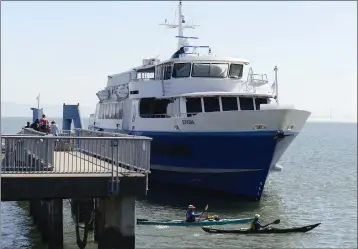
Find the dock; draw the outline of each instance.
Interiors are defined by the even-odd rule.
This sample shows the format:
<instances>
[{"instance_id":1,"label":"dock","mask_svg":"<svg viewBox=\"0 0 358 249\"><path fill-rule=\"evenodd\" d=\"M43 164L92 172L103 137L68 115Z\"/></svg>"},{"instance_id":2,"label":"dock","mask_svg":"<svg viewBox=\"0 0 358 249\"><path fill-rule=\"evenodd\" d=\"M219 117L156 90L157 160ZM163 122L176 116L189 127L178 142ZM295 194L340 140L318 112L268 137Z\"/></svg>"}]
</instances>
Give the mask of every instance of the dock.
<instances>
[{"instance_id":1,"label":"dock","mask_svg":"<svg viewBox=\"0 0 358 249\"><path fill-rule=\"evenodd\" d=\"M49 249L63 249L63 199L70 199L72 212L76 225L77 244L79 248L85 248L87 243L89 229L94 231L94 239L98 244L99 249L135 248L135 229L136 225L135 204L136 197L146 195L148 188L148 175L150 171L150 138L137 136L135 137L122 134L115 135L78 129L72 132L66 132L56 136L49 135L29 129L23 129L20 133L13 135L2 135L1 140L5 147L2 151L1 170L1 201L29 201L29 212ZM79 231L81 227L80 222L84 228L82 239Z\"/></svg>"}]
</instances>

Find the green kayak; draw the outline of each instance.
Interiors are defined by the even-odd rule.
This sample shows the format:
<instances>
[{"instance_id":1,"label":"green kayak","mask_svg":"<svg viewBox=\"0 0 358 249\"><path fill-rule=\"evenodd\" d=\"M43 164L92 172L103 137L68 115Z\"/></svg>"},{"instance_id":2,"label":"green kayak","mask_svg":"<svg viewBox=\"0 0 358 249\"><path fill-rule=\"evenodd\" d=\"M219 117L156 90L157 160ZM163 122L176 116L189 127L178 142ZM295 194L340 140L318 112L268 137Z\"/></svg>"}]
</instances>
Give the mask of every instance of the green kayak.
<instances>
[{"instance_id":1,"label":"green kayak","mask_svg":"<svg viewBox=\"0 0 358 249\"><path fill-rule=\"evenodd\" d=\"M152 225L173 226L208 226L217 225L238 224L244 224L248 223L252 221L252 218L244 218L242 219L232 219L208 220L204 220L193 222L188 222L181 220L170 220L154 221L150 221L146 219L137 219L137 224L140 225Z\"/></svg>"}]
</instances>

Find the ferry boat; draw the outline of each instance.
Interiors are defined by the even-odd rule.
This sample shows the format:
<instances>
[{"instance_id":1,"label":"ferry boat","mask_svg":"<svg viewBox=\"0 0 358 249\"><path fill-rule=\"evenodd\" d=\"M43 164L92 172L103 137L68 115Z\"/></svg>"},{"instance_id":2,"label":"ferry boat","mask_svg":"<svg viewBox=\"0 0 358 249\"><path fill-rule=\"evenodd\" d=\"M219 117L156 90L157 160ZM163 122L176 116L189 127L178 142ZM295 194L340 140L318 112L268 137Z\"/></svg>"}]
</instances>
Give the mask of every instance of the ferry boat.
<instances>
[{"instance_id":1,"label":"ferry boat","mask_svg":"<svg viewBox=\"0 0 358 249\"><path fill-rule=\"evenodd\" d=\"M89 129L147 136L153 138L151 148L151 168L150 181L191 186L238 195L260 200L268 174L275 169L277 162L305 124L311 112L279 104L277 77L277 67L275 67L275 78L271 83L266 74L255 74L249 66L249 60L214 56L209 46L190 45L188 40L197 40L197 37L184 36L183 30L189 28L194 29L197 25L186 23L182 10L181 0L178 7L178 24L170 24L165 21L164 26L178 29L178 49L169 59L161 61L157 58L144 59L142 65L124 72L108 76L107 86L96 94L99 100L95 113L90 116Z\"/></svg>"}]
</instances>

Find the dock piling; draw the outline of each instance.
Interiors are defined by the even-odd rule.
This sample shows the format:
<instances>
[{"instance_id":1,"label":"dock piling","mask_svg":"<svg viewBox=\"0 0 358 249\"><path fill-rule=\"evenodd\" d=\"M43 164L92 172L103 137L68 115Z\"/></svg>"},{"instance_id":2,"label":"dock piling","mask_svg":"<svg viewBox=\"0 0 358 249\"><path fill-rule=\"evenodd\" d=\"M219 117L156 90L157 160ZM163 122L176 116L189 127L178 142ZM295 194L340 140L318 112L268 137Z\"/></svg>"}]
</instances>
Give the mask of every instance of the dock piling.
<instances>
[{"instance_id":1,"label":"dock piling","mask_svg":"<svg viewBox=\"0 0 358 249\"><path fill-rule=\"evenodd\" d=\"M48 241L49 249L62 249L63 247L63 200L61 199L54 199L56 200L51 200L49 203L49 215L48 219L49 223L49 227L48 228L50 237Z\"/></svg>"},{"instance_id":2,"label":"dock piling","mask_svg":"<svg viewBox=\"0 0 358 249\"><path fill-rule=\"evenodd\" d=\"M136 223L135 210L135 197L129 196L110 196L112 197L103 198L99 200L99 226L98 249L118 249L122 248L129 249L135 249L135 227Z\"/></svg>"}]
</instances>

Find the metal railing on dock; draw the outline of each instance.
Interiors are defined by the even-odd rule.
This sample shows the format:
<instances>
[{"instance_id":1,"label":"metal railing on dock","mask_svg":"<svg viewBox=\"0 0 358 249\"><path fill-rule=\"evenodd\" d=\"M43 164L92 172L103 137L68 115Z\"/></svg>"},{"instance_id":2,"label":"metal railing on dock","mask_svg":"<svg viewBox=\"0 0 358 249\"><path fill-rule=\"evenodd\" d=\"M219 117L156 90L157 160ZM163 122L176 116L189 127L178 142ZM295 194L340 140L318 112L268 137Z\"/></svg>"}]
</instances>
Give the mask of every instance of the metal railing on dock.
<instances>
[{"instance_id":1,"label":"metal railing on dock","mask_svg":"<svg viewBox=\"0 0 358 249\"><path fill-rule=\"evenodd\" d=\"M0 140L4 146L4 157L1 163L1 174L97 174L102 173L111 174L112 177L119 174L134 173L142 173L146 174L150 172L150 145L151 139L144 137L96 137L70 136L46 136L42 135L32 136L28 134L24 131L25 134L9 135L3 135Z\"/></svg>"}]
</instances>

